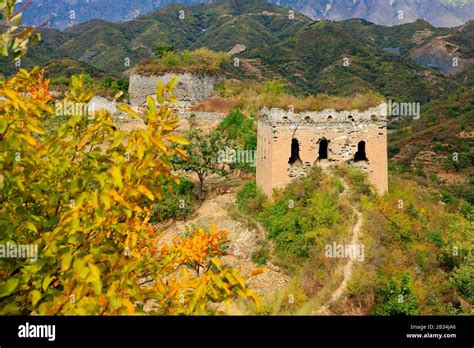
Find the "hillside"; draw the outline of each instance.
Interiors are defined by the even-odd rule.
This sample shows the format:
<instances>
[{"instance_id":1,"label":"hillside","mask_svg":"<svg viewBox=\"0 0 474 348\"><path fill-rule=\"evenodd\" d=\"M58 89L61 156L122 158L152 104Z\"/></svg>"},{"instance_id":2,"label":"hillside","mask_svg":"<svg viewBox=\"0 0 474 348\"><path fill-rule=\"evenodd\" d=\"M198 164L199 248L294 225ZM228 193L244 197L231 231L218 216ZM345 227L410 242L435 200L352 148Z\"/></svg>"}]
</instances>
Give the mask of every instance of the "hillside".
<instances>
[{"instance_id":1,"label":"hillside","mask_svg":"<svg viewBox=\"0 0 474 348\"><path fill-rule=\"evenodd\" d=\"M102 78L111 74L99 70L86 63L72 59L68 58L61 58L49 62L49 63L44 66L45 71L48 78L55 78L64 77L69 78L73 75L84 73L94 78Z\"/></svg>"},{"instance_id":2,"label":"hillside","mask_svg":"<svg viewBox=\"0 0 474 348\"><path fill-rule=\"evenodd\" d=\"M446 98L435 101L424 106L422 110L422 117L417 121L403 125L389 137L389 150L395 162L402 166L399 170L410 172L416 175L428 177L435 182L442 184L452 193L474 203L473 179L474 175L474 136L473 132L474 126L474 88L463 88Z\"/></svg>"},{"instance_id":3,"label":"hillside","mask_svg":"<svg viewBox=\"0 0 474 348\"><path fill-rule=\"evenodd\" d=\"M429 182L397 175L391 177L390 193L382 197L374 197L362 173L352 169L345 168L329 173L314 170L307 178L293 183L283 190L278 191L273 201L266 201L253 182L247 182L237 196L237 203L243 213L248 214L266 229L267 237L256 250L254 254L284 269L291 278L287 286L271 297L264 297L264 306L259 313L267 315L319 315L324 314L353 315L469 315L472 311L473 291L469 284L472 280L472 269L469 265L472 231L469 227L469 207L454 199L447 204L439 199L441 195L435 185ZM358 256L346 261L327 253L328 246L346 244L363 246ZM453 245L457 245L459 253L453 254ZM289 201L294 203L294 207L288 206ZM286 301L291 296L295 301Z\"/></svg>"},{"instance_id":4,"label":"hillside","mask_svg":"<svg viewBox=\"0 0 474 348\"><path fill-rule=\"evenodd\" d=\"M175 46L179 50L207 47L214 50L229 51L237 44L246 49L237 55L242 59L242 65L231 71L231 75L241 78L272 79L279 78L287 81L298 94L323 93L344 95L375 90L387 97L399 100L408 99L423 103L448 94L457 88L458 80L446 78L436 69L424 68L411 59L413 52L435 38L451 35L462 51L464 60L468 61L472 53L470 49L472 32L470 23L459 29L437 29L423 21L392 27L383 27L361 20L352 20L341 22L314 22L299 13L290 18L287 8L272 5L262 0L254 1L245 0L233 1L220 0L209 4L201 4L189 7L174 5L124 23L114 23L98 20L70 27L62 32L42 28L43 42L33 46L20 64L27 68L37 64L45 65L58 58L68 58L84 62L99 70L112 73L126 72L143 60L154 58L154 50L157 46L166 44ZM18 67L2 59L0 65L7 76L12 74ZM428 64L421 55L420 61Z\"/></svg>"},{"instance_id":5,"label":"hillside","mask_svg":"<svg viewBox=\"0 0 474 348\"><path fill-rule=\"evenodd\" d=\"M452 29L444 33L438 35L434 35L426 42L411 49L408 56L417 61L422 65L437 68L445 74L456 74L474 63L474 20L460 27Z\"/></svg>"},{"instance_id":6,"label":"hillside","mask_svg":"<svg viewBox=\"0 0 474 348\"><path fill-rule=\"evenodd\" d=\"M274 46L256 50L252 53L259 58L266 64L275 68L281 75L300 89L332 94L350 94L356 92L362 92L371 89L383 94L388 98L425 102L433 99L455 88L456 84L446 78L435 70L424 68L411 59L388 52L382 48L383 44L370 44L356 38L359 37L353 29L354 25L360 25L361 21L348 21L346 26L346 22L336 23L320 22L312 24L285 41ZM361 37L367 37L365 32Z\"/></svg>"},{"instance_id":7,"label":"hillside","mask_svg":"<svg viewBox=\"0 0 474 348\"><path fill-rule=\"evenodd\" d=\"M457 80L460 83L466 86L467 87L473 87L474 85L474 65L471 65L471 66L465 69L465 70L458 74L454 76Z\"/></svg>"},{"instance_id":8,"label":"hillside","mask_svg":"<svg viewBox=\"0 0 474 348\"><path fill-rule=\"evenodd\" d=\"M42 30L43 40L41 44L33 46L24 61L23 66L27 67L33 64L43 64L50 60L65 56L86 62L101 70L113 72L122 72L137 64L143 59L153 57L153 48L161 44L175 45L178 49L195 48L205 46L218 50L230 50L236 43L243 43L249 48L253 48L276 43L292 35L311 20L298 14L293 21L288 19L288 10L269 4L263 0L254 1L240 0L235 2L217 1L213 4L188 7L180 5L171 5L158 12L152 13L124 23L114 23L101 20L96 20L70 27L63 32L51 30ZM13 70L4 60L0 60L0 66L5 66L5 71L10 74ZM184 11L184 18L180 19L180 11Z\"/></svg>"}]
</instances>

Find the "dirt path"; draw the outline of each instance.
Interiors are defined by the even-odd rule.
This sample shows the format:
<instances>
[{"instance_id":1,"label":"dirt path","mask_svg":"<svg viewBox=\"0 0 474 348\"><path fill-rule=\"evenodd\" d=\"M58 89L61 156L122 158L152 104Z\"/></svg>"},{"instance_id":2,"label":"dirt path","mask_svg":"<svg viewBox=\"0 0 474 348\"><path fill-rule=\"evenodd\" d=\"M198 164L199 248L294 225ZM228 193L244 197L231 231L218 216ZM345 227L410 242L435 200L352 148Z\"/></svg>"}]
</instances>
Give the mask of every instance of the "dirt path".
<instances>
[{"instance_id":1,"label":"dirt path","mask_svg":"<svg viewBox=\"0 0 474 348\"><path fill-rule=\"evenodd\" d=\"M343 280L340 285L337 289L333 294L328 304L330 304L338 300L345 291L346 291L348 282L352 276L352 271L355 259L351 257L344 267L343 272L344 276ZM351 245L359 244L358 243L360 231L362 224L362 214L358 211L352 206L353 210L357 217L357 221L353 228L352 233Z\"/></svg>"},{"instance_id":2,"label":"dirt path","mask_svg":"<svg viewBox=\"0 0 474 348\"><path fill-rule=\"evenodd\" d=\"M354 258L350 258L347 263L343 267L343 280L327 302L321 306L317 313L318 314L331 314L329 307L330 305L340 299L342 295L346 292L348 283L352 276L352 272L355 260ZM356 209L352 204L351 206L357 219L357 220L352 229L351 245L355 245L359 243L359 238L361 227L362 227L363 217L362 213ZM341 196L346 195L348 191L348 187L346 183L341 179L345 189L343 194Z\"/></svg>"},{"instance_id":3,"label":"dirt path","mask_svg":"<svg viewBox=\"0 0 474 348\"><path fill-rule=\"evenodd\" d=\"M186 227L191 228L197 226L205 228L209 228L212 224L216 224L219 229L226 230L229 234L230 244L226 254L222 258L223 263L229 266L240 270L242 276L246 279L248 287L254 290L258 295L263 297L272 294L283 286L288 283L289 277L282 272L275 266L271 264L260 266L253 262L251 256L257 245L257 241L264 237L265 230L257 224L255 228L250 227L242 221L236 221L229 214L229 208L235 201L235 193L224 194L205 200L199 208L193 218L185 222L179 221L174 223L164 231L159 244L170 244L172 238L186 231ZM233 312L232 314L241 314Z\"/></svg>"}]
</instances>

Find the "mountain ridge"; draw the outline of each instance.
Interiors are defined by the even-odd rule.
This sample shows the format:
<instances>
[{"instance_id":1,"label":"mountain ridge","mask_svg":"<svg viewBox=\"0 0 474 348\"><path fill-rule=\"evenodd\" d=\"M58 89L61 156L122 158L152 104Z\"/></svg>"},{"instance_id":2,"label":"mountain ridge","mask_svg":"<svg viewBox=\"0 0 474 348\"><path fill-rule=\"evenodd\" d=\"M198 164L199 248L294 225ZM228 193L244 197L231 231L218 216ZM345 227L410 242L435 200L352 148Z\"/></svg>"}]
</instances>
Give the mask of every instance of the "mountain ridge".
<instances>
[{"instance_id":1,"label":"mountain ridge","mask_svg":"<svg viewBox=\"0 0 474 348\"><path fill-rule=\"evenodd\" d=\"M321 19L337 21L353 18L361 18L380 25L390 26L408 23L424 18L436 27L454 27L459 26L474 18L474 0L459 0L454 2L443 0L392 0L388 1L372 0L268 0L274 4L291 8L313 19ZM222 0L122 0L118 2L114 0L70 0L58 2L54 0L35 0L25 11L25 23L29 25L39 25L49 21L49 27L63 30L69 27L94 19L102 19L113 22L124 22L155 11L174 3L188 6L203 3L215 3Z\"/></svg>"},{"instance_id":2,"label":"mountain ridge","mask_svg":"<svg viewBox=\"0 0 474 348\"><path fill-rule=\"evenodd\" d=\"M362 19L352 19L338 22L326 21L314 21L298 12L290 13L289 9L270 4L263 0L222 0L209 4L200 4L189 7L178 4L172 4L160 10L123 23L114 23L96 19L60 31L52 29L40 29L44 39L41 43L32 45L27 55L22 60L22 67L47 64L51 61L66 58L74 59L87 64L98 70L115 74L127 71L144 60L155 59L154 50L158 45L173 45L179 50L192 50L203 47L218 51L227 52L237 45L246 47L235 56L244 59L242 66L255 70L257 79L266 78L256 70L271 72L271 77L285 80L298 94L323 93L344 95L371 90L380 92L389 98L416 100L424 103L455 90L462 80L447 78L448 73L455 75L474 62L474 31L470 22L458 28L444 29L436 28L424 20L392 27L379 26ZM456 46L456 50L447 50L440 52L440 63L434 66L429 59L431 53L423 48L432 40L441 40L447 49ZM17 67L10 62L0 60L0 69L8 75L16 71ZM463 64L450 71L450 61L455 57ZM244 77L245 73L242 69L232 69L237 76Z\"/></svg>"}]
</instances>

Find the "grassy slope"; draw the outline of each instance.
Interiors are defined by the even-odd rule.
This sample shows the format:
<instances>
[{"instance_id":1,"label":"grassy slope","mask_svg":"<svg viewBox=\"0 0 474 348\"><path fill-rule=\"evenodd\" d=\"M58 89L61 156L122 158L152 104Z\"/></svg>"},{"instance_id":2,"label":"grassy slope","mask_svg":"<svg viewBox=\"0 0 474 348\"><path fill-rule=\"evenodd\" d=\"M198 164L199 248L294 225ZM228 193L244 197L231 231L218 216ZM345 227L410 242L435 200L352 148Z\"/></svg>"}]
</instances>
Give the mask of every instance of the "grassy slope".
<instances>
[{"instance_id":1,"label":"grassy slope","mask_svg":"<svg viewBox=\"0 0 474 348\"><path fill-rule=\"evenodd\" d=\"M474 174L474 139L471 133L474 128L474 88L463 88L458 92L444 99L427 104L422 110L422 115L420 120L400 126L398 130L389 137L389 145L400 152L393 157L397 163L408 166L416 164L417 169L415 173L423 175L431 173L442 175L446 172L453 173L466 183L448 187L455 193L474 203L474 191L472 186ZM423 150L434 153L434 158L429 161L417 158ZM459 158L457 163L452 161L453 153L457 153Z\"/></svg>"},{"instance_id":2,"label":"grassy slope","mask_svg":"<svg viewBox=\"0 0 474 348\"><path fill-rule=\"evenodd\" d=\"M308 178L292 184L275 196L273 202L267 202L261 199L258 194L239 194L239 203L243 211L252 212L267 228L269 241L274 244L278 263L287 269L293 277L292 284L274 299L270 299L264 304L262 312L276 314L308 314L317 312L321 304L326 302L340 282L340 275L334 271L347 260L324 257L325 245L335 242L339 244L347 243L351 212L347 200L363 213L363 225L361 233L361 241L365 251L365 260L357 263L348 285L347 298L330 305L331 314L373 314L384 315L407 314L468 314L474 301L474 294L468 282L474 275L474 270L469 265L469 252L472 248L473 230L469 227L468 216L473 207L456 199L445 205L441 200L441 193L430 181L394 176L390 177L390 193L382 198L371 194L364 174L346 167L335 172L335 179L316 171ZM341 196L341 183L338 177L343 178L350 188L346 199ZM293 209L288 206L289 200L295 203ZM403 295L403 302L399 303L399 295ZM294 301L287 301L292 296Z\"/></svg>"}]
</instances>

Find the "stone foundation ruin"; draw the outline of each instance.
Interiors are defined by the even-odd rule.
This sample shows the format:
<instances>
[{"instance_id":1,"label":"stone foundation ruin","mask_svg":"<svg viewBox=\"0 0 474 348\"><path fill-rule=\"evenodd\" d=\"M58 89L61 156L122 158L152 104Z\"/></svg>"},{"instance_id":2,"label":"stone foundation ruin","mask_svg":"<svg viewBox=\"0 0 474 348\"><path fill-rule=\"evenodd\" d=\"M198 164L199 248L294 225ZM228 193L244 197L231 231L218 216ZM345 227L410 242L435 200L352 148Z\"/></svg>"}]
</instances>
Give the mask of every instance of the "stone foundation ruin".
<instances>
[{"instance_id":1,"label":"stone foundation ruin","mask_svg":"<svg viewBox=\"0 0 474 348\"><path fill-rule=\"evenodd\" d=\"M130 76L129 91L131 106L141 106L146 103L146 100L149 95L155 96L157 84L160 80L165 84L169 82L174 76L178 76L178 83L174 91L174 95L179 101L183 108L188 107L214 95L217 85L224 77L217 74L199 74L183 73L181 74L168 73L158 76L147 76L134 74Z\"/></svg>"}]
</instances>

